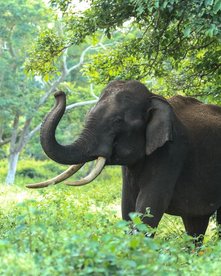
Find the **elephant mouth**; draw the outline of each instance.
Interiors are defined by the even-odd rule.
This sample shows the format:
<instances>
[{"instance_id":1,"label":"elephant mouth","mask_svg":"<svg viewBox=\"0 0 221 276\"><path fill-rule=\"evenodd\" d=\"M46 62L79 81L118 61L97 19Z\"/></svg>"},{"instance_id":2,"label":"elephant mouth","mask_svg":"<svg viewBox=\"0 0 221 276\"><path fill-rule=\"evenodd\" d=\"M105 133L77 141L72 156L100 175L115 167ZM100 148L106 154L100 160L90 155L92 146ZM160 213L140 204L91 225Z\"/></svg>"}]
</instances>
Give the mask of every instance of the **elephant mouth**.
<instances>
[{"instance_id":1,"label":"elephant mouth","mask_svg":"<svg viewBox=\"0 0 221 276\"><path fill-rule=\"evenodd\" d=\"M111 154L108 158L107 156L106 164L109 165L116 165L125 166L133 164L136 160L135 155L133 151L134 150L124 148L119 146L116 142L113 146Z\"/></svg>"},{"instance_id":2,"label":"elephant mouth","mask_svg":"<svg viewBox=\"0 0 221 276\"><path fill-rule=\"evenodd\" d=\"M120 155L116 152L112 152L114 153L108 158L107 157L106 164L107 165L122 165L124 166L129 164L131 162L128 162L128 158L125 157L127 156L118 156Z\"/></svg>"},{"instance_id":3,"label":"elephant mouth","mask_svg":"<svg viewBox=\"0 0 221 276\"><path fill-rule=\"evenodd\" d=\"M33 188L31 189L40 188L44 188L53 185L57 184L67 179L76 173L84 164L76 164L78 165L73 165L71 166L65 171L59 175L51 179L42 182L31 184L26 185L27 188ZM80 186L85 185L93 181L102 171L106 163L106 158L99 156L97 159L96 165L88 175L82 179L73 182L69 182L65 183L66 185L71 186Z\"/></svg>"}]
</instances>

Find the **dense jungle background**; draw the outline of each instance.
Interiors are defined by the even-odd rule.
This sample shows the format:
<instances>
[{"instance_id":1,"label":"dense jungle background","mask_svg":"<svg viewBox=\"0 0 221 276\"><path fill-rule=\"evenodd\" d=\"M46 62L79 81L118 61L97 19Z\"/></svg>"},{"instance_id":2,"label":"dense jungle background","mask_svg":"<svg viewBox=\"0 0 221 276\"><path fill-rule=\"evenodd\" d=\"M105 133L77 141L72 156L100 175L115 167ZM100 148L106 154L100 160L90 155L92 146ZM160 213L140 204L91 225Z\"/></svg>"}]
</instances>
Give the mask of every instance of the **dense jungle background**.
<instances>
[{"instance_id":1,"label":"dense jungle background","mask_svg":"<svg viewBox=\"0 0 221 276\"><path fill-rule=\"evenodd\" d=\"M144 238L143 233L146 229L139 214L131 214L132 221L141 232L134 235L128 235L130 224L121 220L120 209L121 187L121 171L119 167L107 167L97 179L88 186L76 188L60 185L40 190L28 190L24 185L51 178L67 168L49 160L42 150L39 141L39 132L42 120L54 104L53 94L57 89L66 92L68 106L57 132L57 139L62 143L70 143L78 136L84 123L84 118L88 111L96 102L104 86L112 79L136 79L142 81L152 92L168 97L178 94L193 96L202 101L221 105L221 0L108 0L75 1L63 0L40 1L34 0L0 0L0 184L0 275L199 275L221 275L221 243L217 237L215 220L211 219L203 247L199 250L195 249L191 240L185 233L180 218L165 216L161 222L155 240ZM78 179L87 174L91 168L89 164L74 177Z\"/></svg>"}]
</instances>

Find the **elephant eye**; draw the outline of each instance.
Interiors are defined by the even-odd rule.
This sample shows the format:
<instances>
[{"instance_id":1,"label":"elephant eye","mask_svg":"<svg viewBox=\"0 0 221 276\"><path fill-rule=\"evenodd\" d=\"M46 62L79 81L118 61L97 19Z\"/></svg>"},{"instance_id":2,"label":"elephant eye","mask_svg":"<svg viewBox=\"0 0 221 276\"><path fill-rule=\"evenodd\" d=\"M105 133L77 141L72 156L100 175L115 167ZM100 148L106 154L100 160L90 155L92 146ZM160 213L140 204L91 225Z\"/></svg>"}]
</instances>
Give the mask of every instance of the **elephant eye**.
<instances>
[{"instance_id":1,"label":"elephant eye","mask_svg":"<svg viewBox=\"0 0 221 276\"><path fill-rule=\"evenodd\" d=\"M116 117L113 122L115 124L119 124L123 122L123 119L120 117Z\"/></svg>"}]
</instances>

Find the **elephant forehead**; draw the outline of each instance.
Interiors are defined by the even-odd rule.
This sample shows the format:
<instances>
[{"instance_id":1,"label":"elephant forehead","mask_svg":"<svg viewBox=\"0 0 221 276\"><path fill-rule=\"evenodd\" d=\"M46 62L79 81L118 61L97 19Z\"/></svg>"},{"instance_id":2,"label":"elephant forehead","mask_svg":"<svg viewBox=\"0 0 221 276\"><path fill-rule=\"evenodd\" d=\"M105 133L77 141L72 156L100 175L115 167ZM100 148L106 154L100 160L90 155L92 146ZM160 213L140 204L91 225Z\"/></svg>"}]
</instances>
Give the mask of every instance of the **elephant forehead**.
<instances>
[{"instance_id":1,"label":"elephant forehead","mask_svg":"<svg viewBox=\"0 0 221 276\"><path fill-rule=\"evenodd\" d=\"M108 99L101 100L91 109L89 115L92 116L99 116L100 118L103 117L113 114L115 114L120 111L115 99L113 98L106 98Z\"/></svg>"},{"instance_id":2,"label":"elephant forehead","mask_svg":"<svg viewBox=\"0 0 221 276\"><path fill-rule=\"evenodd\" d=\"M144 99L146 97L139 97L141 96L137 94L139 93L128 91L130 90L124 90L120 89L118 90L112 91L109 93L105 94L105 97L101 97L98 103L98 105L102 105L111 107L111 106L123 108L129 105L132 107L133 105L141 103Z\"/></svg>"},{"instance_id":3,"label":"elephant forehead","mask_svg":"<svg viewBox=\"0 0 221 276\"><path fill-rule=\"evenodd\" d=\"M95 112L101 113L102 117L109 116L117 115L118 114L123 112L124 108L118 104L114 98L109 98L111 99L108 99L103 102L98 107L98 109L95 109Z\"/></svg>"},{"instance_id":4,"label":"elephant forehead","mask_svg":"<svg viewBox=\"0 0 221 276\"><path fill-rule=\"evenodd\" d=\"M109 89L103 90L105 91L101 94L99 102L102 102L104 104L111 104L115 102L116 100L117 102L117 97L119 97L118 95L122 94L123 89L119 87L115 89ZM128 93L127 91L126 93Z\"/></svg>"}]
</instances>

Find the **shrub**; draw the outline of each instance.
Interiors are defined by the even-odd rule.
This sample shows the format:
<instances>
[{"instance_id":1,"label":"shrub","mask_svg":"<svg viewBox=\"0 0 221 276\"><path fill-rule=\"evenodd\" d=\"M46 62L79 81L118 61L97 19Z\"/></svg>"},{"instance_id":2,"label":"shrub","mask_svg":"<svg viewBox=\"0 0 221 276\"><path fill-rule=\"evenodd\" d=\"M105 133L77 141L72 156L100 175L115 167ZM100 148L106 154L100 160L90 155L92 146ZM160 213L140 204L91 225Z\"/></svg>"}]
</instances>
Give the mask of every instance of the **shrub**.
<instances>
[{"instance_id":1,"label":"shrub","mask_svg":"<svg viewBox=\"0 0 221 276\"><path fill-rule=\"evenodd\" d=\"M1 256L0 269L0 275L97 275L163 275L217 275L221 275L220 259L221 243L214 238L214 231L211 227L207 234L205 244L201 251L196 251L190 238L184 234L183 227L179 218L165 216L160 225L154 240L145 238L142 232L146 227L142 222L138 214L133 214L132 219L141 232L134 235L129 235L131 225L121 220L120 209L121 185L120 169L116 167L106 169L94 182L83 187L70 187L59 185L40 190L28 190L23 187L27 178L18 177L20 182L18 186L8 187L2 186L0 190L0 252ZM35 162L31 161L36 171L42 173L48 171L45 167L46 162ZM20 169L28 168L30 163L25 160Z\"/></svg>"},{"instance_id":2,"label":"shrub","mask_svg":"<svg viewBox=\"0 0 221 276\"><path fill-rule=\"evenodd\" d=\"M24 168L19 170L18 170L17 174L21 176L32 178L41 177L43 177L43 175L37 172L37 170L33 168Z\"/></svg>"}]
</instances>

